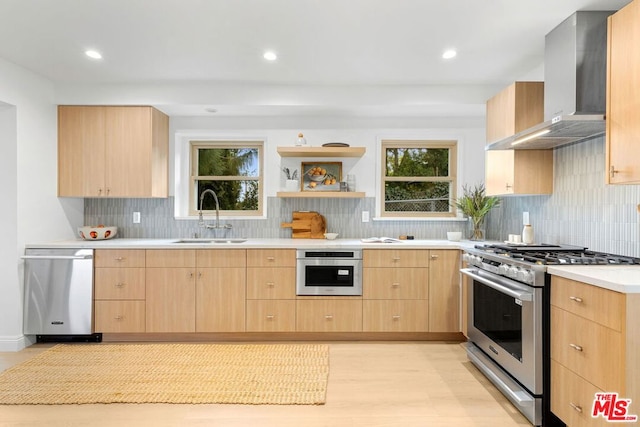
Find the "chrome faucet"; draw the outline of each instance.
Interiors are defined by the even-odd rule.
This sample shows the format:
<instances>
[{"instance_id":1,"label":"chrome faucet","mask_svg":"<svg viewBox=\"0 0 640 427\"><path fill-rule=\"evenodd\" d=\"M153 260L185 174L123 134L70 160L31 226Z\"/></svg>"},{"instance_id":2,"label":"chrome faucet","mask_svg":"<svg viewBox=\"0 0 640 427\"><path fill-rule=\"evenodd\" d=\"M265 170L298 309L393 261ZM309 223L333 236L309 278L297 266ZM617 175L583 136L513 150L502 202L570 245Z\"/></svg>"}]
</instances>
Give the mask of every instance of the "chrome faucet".
<instances>
[{"instance_id":1,"label":"chrome faucet","mask_svg":"<svg viewBox=\"0 0 640 427\"><path fill-rule=\"evenodd\" d=\"M199 219L198 223L200 227L208 229L231 229L232 225L230 224L220 225L219 214L219 201L217 196L215 192L211 189L207 189L202 192L200 197L199 212ZM216 225L205 224L203 217L202 208L204 198L207 193L210 193L214 197L216 209Z\"/></svg>"}]
</instances>

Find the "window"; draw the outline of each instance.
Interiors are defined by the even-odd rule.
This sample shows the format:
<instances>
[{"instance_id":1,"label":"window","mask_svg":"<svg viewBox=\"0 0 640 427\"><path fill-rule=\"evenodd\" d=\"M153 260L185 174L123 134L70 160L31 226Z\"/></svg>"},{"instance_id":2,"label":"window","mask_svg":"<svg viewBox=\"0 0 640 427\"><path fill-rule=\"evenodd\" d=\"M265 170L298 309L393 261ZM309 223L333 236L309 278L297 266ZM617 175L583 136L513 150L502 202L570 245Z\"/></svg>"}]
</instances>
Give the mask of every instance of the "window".
<instances>
[{"instance_id":1,"label":"window","mask_svg":"<svg viewBox=\"0 0 640 427\"><path fill-rule=\"evenodd\" d=\"M263 153L263 143L258 141L190 141L190 163L189 214L196 215L201 208L204 214L215 214L216 207L215 198L208 192L201 201L202 193L209 188L216 193L219 204L220 213L229 216L257 216L262 215L263 207L262 193L263 181L262 173Z\"/></svg>"},{"instance_id":2,"label":"window","mask_svg":"<svg viewBox=\"0 0 640 427\"><path fill-rule=\"evenodd\" d=\"M381 144L382 154L381 217L456 217L455 208L451 207L451 202L455 199L456 179L456 157L457 141L435 141L383 140Z\"/></svg>"}]
</instances>

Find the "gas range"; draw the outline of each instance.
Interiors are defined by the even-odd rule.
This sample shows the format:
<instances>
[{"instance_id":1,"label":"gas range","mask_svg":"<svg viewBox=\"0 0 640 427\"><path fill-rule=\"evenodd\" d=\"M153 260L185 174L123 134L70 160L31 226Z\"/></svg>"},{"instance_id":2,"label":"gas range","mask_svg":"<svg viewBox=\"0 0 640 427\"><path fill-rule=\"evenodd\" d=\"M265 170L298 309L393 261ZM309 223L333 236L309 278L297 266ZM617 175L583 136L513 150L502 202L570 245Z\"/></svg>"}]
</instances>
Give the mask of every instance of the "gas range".
<instances>
[{"instance_id":1,"label":"gas range","mask_svg":"<svg viewBox=\"0 0 640 427\"><path fill-rule=\"evenodd\" d=\"M640 265L640 259L626 256L592 251L584 247L577 246L548 244L528 245L500 244L492 244L488 245L477 245L466 250L463 256L463 260L471 265L504 277L510 278L534 287L545 287L545 274L547 265Z\"/></svg>"}]
</instances>

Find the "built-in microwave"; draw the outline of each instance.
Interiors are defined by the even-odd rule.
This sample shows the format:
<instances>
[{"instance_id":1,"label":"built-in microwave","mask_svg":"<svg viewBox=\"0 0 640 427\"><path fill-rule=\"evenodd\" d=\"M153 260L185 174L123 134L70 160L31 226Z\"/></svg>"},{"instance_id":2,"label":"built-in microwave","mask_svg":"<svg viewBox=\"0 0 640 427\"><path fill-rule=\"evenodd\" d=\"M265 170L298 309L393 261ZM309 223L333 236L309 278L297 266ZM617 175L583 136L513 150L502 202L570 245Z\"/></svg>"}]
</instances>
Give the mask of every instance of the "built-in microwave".
<instances>
[{"instance_id":1,"label":"built-in microwave","mask_svg":"<svg viewBox=\"0 0 640 427\"><path fill-rule=\"evenodd\" d=\"M299 249L297 253L297 272L296 291L297 295L325 295L348 296L362 296L362 250L309 250Z\"/></svg>"}]
</instances>

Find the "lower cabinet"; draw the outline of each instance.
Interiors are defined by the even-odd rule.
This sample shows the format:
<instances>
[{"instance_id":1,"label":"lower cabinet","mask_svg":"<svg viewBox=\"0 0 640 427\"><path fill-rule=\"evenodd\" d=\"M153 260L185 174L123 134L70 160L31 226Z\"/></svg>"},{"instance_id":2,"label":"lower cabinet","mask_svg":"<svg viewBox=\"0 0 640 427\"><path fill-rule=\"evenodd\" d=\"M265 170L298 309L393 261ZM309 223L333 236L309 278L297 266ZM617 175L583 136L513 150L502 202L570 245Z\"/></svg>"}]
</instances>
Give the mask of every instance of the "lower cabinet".
<instances>
[{"instance_id":1,"label":"lower cabinet","mask_svg":"<svg viewBox=\"0 0 640 427\"><path fill-rule=\"evenodd\" d=\"M231 268L208 268L198 269L196 284L196 332L245 332L245 293L246 271L245 267L233 267Z\"/></svg>"},{"instance_id":2,"label":"lower cabinet","mask_svg":"<svg viewBox=\"0 0 640 427\"><path fill-rule=\"evenodd\" d=\"M296 331L296 302L294 299L284 300L272 299L270 300L247 300L246 309L247 307L246 327L247 332L292 332Z\"/></svg>"},{"instance_id":3,"label":"lower cabinet","mask_svg":"<svg viewBox=\"0 0 640 427\"><path fill-rule=\"evenodd\" d=\"M363 331L368 332L423 332L427 329L428 319L428 300L363 300Z\"/></svg>"},{"instance_id":4,"label":"lower cabinet","mask_svg":"<svg viewBox=\"0 0 640 427\"><path fill-rule=\"evenodd\" d=\"M116 300L112 301L98 300L95 303L95 330L106 333L140 333L145 332L145 300Z\"/></svg>"},{"instance_id":5,"label":"lower cabinet","mask_svg":"<svg viewBox=\"0 0 640 427\"><path fill-rule=\"evenodd\" d=\"M165 268L147 268L146 326L146 332L161 332L174 333L181 332L186 333L195 331L195 308L196 294L195 287L196 281L194 267L167 267Z\"/></svg>"},{"instance_id":6,"label":"lower cabinet","mask_svg":"<svg viewBox=\"0 0 640 427\"><path fill-rule=\"evenodd\" d=\"M331 299L299 299L296 303L296 330L302 332L358 332L362 331L362 316L363 312L361 299L336 299L339 297L334 297Z\"/></svg>"}]
</instances>

